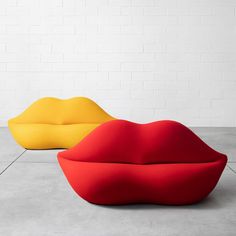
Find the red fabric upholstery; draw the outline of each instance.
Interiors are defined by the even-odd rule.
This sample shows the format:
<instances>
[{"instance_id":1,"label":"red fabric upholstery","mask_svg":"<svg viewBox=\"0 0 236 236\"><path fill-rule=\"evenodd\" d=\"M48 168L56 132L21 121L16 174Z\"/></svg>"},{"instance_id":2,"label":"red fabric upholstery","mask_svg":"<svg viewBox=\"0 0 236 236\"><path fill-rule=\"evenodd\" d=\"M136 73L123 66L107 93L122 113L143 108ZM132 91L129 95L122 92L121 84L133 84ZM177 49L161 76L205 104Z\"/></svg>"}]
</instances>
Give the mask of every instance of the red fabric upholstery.
<instances>
[{"instance_id":1,"label":"red fabric upholstery","mask_svg":"<svg viewBox=\"0 0 236 236\"><path fill-rule=\"evenodd\" d=\"M123 120L116 120L105 123L97 128L74 147L65 151L58 153L58 158L60 165L73 189L83 198L88 201L97 204L113 204L146 203L169 204L177 205L194 203L199 201L206 197L213 189L217 183L226 164L227 160L226 156L212 149L208 146L189 129L180 123L173 121L159 121L147 124L138 124Z\"/></svg>"}]
</instances>

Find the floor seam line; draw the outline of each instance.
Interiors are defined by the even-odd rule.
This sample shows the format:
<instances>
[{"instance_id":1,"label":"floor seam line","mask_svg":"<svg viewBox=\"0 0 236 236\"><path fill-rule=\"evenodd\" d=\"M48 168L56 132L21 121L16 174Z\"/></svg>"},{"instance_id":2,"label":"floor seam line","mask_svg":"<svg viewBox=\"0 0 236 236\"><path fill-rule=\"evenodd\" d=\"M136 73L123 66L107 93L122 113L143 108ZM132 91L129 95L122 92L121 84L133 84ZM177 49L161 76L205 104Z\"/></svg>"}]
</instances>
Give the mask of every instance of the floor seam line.
<instances>
[{"instance_id":1,"label":"floor seam line","mask_svg":"<svg viewBox=\"0 0 236 236\"><path fill-rule=\"evenodd\" d=\"M236 171L227 164L227 166L235 175L236 173Z\"/></svg>"},{"instance_id":2,"label":"floor seam line","mask_svg":"<svg viewBox=\"0 0 236 236\"><path fill-rule=\"evenodd\" d=\"M1 175L14 163L27 151L26 149L15 159L4 169L0 172L0 176Z\"/></svg>"}]
</instances>

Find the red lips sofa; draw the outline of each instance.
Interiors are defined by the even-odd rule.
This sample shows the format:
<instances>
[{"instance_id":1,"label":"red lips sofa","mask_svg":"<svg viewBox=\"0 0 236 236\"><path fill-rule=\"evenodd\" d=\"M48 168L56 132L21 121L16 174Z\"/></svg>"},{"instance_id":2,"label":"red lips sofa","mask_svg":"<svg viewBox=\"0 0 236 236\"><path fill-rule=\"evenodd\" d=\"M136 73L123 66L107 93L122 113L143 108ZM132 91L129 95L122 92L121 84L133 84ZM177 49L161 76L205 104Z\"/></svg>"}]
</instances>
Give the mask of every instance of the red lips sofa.
<instances>
[{"instance_id":1,"label":"red lips sofa","mask_svg":"<svg viewBox=\"0 0 236 236\"><path fill-rule=\"evenodd\" d=\"M138 124L122 120L114 120L101 125L86 137L76 146L70 149L58 153L58 160L63 171L73 189L83 198L91 203L108 205L138 203L148 203L177 205L190 204L200 201L208 195L215 187L227 162L227 157L209 147L189 129L180 123L172 121L159 121L147 124Z\"/></svg>"}]
</instances>

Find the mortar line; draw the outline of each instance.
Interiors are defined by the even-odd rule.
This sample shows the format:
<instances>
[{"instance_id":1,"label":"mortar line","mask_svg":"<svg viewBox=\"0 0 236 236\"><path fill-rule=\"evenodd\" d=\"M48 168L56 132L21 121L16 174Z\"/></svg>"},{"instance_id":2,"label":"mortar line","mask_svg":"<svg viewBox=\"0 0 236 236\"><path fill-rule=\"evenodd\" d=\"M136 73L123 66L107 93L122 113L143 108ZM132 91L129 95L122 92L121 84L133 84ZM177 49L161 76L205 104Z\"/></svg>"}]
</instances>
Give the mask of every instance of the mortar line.
<instances>
[{"instance_id":1,"label":"mortar line","mask_svg":"<svg viewBox=\"0 0 236 236\"><path fill-rule=\"evenodd\" d=\"M28 150L25 149L21 154L8 165L4 170L0 172L0 176L1 175L14 163Z\"/></svg>"},{"instance_id":2,"label":"mortar line","mask_svg":"<svg viewBox=\"0 0 236 236\"><path fill-rule=\"evenodd\" d=\"M236 173L236 171L227 164L227 166L235 175Z\"/></svg>"}]
</instances>

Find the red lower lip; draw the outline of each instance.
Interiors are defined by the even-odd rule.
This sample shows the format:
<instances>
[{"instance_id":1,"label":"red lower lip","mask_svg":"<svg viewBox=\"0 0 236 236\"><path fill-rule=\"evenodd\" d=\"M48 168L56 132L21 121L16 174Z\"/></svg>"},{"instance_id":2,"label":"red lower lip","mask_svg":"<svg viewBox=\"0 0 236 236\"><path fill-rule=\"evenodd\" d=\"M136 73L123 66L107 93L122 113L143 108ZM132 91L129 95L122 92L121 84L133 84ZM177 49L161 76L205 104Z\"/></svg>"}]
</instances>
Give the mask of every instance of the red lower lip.
<instances>
[{"instance_id":1,"label":"red lower lip","mask_svg":"<svg viewBox=\"0 0 236 236\"><path fill-rule=\"evenodd\" d=\"M132 137L125 136L127 140L122 144L123 146L110 147L112 137L118 137L114 132L121 132L121 127L138 126L146 126L131 123L126 121L111 121L99 127L94 131L78 145L71 149L58 154L58 160L63 171L69 182L73 188L81 197L90 202L97 204L111 205L118 204L141 203L169 204L174 205L191 204L199 201L206 197L214 188L217 183L226 164L227 160L226 156L215 151L206 145L187 128L177 123L173 123L170 121L157 122L150 124L155 130L152 137L153 139L156 134L161 135L160 131L165 133L170 132L173 141L166 146L161 142L152 139L142 142L149 148L156 147L152 150L156 151L157 162L155 163L153 158L146 159L132 157L126 162L122 161L123 155L118 161L119 155L115 155L116 150L123 147ZM109 139L101 139L101 136L110 134L113 129L112 134ZM176 143L176 131L178 135L182 134L180 139L181 143ZM186 147L187 151L183 152L182 142L191 146ZM145 150L147 154L150 151L142 147L140 150ZM122 132L126 132L128 128L124 128ZM128 150L130 156L132 156L132 151ZM112 153L111 151L115 152L113 156L108 156ZM171 147L167 150L162 149L167 147ZM99 153L104 156L95 156ZM152 140L155 145L149 143ZM110 157L110 163L106 160ZM133 154L138 155L134 150ZM161 130L158 126L162 126ZM167 130L171 128L171 132ZM189 161L185 160L189 157ZM120 124L122 126L117 128ZM171 156L173 160L171 163Z\"/></svg>"}]
</instances>

